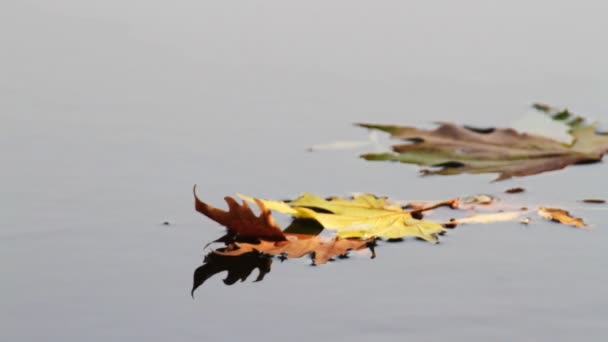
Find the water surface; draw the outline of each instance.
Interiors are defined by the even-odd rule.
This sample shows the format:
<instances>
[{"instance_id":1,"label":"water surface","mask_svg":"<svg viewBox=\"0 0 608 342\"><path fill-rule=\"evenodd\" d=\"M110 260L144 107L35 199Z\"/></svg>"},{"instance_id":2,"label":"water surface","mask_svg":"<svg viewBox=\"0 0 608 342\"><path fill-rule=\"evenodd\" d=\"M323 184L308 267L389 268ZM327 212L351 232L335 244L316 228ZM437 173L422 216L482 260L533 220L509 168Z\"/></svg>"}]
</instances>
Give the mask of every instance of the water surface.
<instances>
[{"instance_id":1,"label":"water surface","mask_svg":"<svg viewBox=\"0 0 608 342\"><path fill-rule=\"evenodd\" d=\"M605 212L575 201L591 197L606 198L606 164L570 168L565 171L491 184L492 175L420 178L414 166L364 162L354 157L359 151L306 153L307 146L332 140L365 138L366 133L350 124L360 121L425 125L446 119L479 126L506 126L517 120L534 100L563 106L607 122L608 51L605 42L607 3L600 1L459 1L306 1L181 2L114 0L101 2L10 0L0 4L0 99L2 175L0 179L0 266L3 275L0 287L0 336L6 341L134 341L279 340L412 340L602 341L607 332L608 306ZM196 183L202 198L220 207L223 196L237 192L268 198L290 198L305 190L320 195L348 195L351 191L377 193L399 199L440 199L475 193L498 193L517 185L529 189L524 200L565 207L584 217L594 227L590 233L539 221L526 228L515 224L463 227L449 233L438 246L412 241L381 246L374 261L363 255L314 268L304 259L275 262L265 282L224 286L219 276L208 281L191 300L189 293L192 271L202 260L204 243L221 236L221 228L194 212L190 188Z\"/></svg>"}]
</instances>

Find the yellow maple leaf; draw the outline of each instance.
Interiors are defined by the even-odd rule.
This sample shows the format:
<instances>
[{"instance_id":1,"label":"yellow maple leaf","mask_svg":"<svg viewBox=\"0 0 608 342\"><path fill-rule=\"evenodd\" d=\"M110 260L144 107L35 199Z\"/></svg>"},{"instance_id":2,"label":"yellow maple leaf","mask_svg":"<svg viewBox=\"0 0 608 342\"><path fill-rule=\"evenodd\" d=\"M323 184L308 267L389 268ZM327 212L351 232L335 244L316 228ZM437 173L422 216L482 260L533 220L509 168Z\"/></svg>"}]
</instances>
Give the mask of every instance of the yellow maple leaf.
<instances>
[{"instance_id":1,"label":"yellow maple leaf","mask_svg":"<svg viewBox=\"0 0 608 342\"><path fill-rule=\"evenodd\" d=\"M293 216L297 218L307 218L316 220L326 229L337 231L338 236L345 238L364 238L379 237L392 239L408 237L417 237L433 243L438 242L437 235L445 230L443 226L436 222L414 219L409 211L405 211L397 204L369 194L358 195L351 199L337 198L326 199L310 194L304 194L297 199L292 201L259 200L269 209ZM238 196L244 200L255 203L255 198L239 194Z\"/></svg>"}]
</instances>

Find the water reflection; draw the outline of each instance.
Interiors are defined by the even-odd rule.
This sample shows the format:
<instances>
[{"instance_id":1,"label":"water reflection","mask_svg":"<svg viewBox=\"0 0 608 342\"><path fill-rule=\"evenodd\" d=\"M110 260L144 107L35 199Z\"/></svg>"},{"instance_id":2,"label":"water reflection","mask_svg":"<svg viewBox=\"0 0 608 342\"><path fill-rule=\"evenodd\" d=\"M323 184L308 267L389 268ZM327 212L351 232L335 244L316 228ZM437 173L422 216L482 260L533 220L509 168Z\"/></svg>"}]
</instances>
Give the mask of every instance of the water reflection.
<instances>
[{"instance_id":1,"label":"water reflection","mask_svg":"<svg viewBox=\"0 0 608 342\"><path fill-rule=\"evenodd\" d=\"M191 292L193 297L195 290L207 280L217 274L225 271L229 272L227 276L223 281L226 285L232 285L238 281L245 281L257 267L259 273L255 281L256 282L263 280L265 275L271 271L272 257L267 254L254 251L235 256L218 254L216 249L205 256L203 264L195 270L193 278L193 286Z\"/></svg>"}]
</instances>

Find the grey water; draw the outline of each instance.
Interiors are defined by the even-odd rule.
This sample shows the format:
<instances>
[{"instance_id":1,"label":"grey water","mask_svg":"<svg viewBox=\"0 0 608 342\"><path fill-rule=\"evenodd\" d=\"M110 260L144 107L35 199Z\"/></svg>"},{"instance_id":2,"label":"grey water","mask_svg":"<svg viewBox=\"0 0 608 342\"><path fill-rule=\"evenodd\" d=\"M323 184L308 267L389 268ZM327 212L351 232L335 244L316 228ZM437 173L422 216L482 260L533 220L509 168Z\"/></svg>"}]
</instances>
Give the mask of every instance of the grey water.
<instances>
[{"instance_id":1,"label":"grey water","mask_svg":"<svg viewBox=\"0 0 608 342\"><path fill-rule=\"evenodd\" d=\"M605 206L578 203L583 198L607 198L606 164L580 166L528 178L491 183L492 175L419 178L416 166L364 162L355 156L363 150L308 152L305 148L323 142L366 139L366 132L351 125L356 121L431 126L434 121L451 121L479 126L509 126L536 101L567 107L606 123L608 82L606 1L274 1L157 1L3 0L0 4L0 341L193 341L266 340L435 341L603 341L608 333L608 256ZM204 244L222 235L222 228L194 211L191 189L197 183L200 198L224 208L223 197L238 192L265 198L291 198L305 191L325 196L369 192L398 199L441 199L479 193L501 194L508 187L523 186L528 193L511 198L533 205L561 206L586 219L592 228L581 231L536 219L528 227L513 223L458 227L435 245L413 241L379 246L375 260L364 254L313 268L307 259L275 261L264 282L223 285L221 274L203 284L193 301L189 294L192 272L202 261Z\"/></svg>"}]
</instances>

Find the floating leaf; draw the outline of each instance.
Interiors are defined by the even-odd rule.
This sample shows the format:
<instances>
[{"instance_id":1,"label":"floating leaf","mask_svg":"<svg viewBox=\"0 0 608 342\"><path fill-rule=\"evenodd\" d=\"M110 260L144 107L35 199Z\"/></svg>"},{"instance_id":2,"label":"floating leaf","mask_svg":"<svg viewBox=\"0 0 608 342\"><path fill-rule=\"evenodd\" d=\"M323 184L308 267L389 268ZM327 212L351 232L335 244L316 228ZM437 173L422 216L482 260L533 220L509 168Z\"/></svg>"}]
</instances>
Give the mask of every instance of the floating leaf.
<instances>
[{"instance_id":1,"label":"floating leaf","mask_svg":"<svg viewBox=\"0 0 608 342\"><path fill-rule=\"evenodd\" d=\"M437 234L441 233L445 230L440 223L415 219L409 211L404 211L398 204L391 202L384 198L380 198L367 194L356 196L351 199L336 198L326 199L310 194L305 194L295 200L287 202L267 200L258 200L266 207L299 218L313 219L319 222L324 228L337 231L340 237L349 238L360 238L364 239L375 237L394 239L406 237L416 237L434 243L438 242ZM238 195L243 199L251 202L257 199L242 195Z\"/></svg>"},{"instance_id":2,"label":"floating leaf","mask_svg":"<svg viewBox=\"0 0 608 342\"><path fill-rule=\"evenodd\" d=\"M563 224L581 228L587 226L581 218L573 217L568 211L561 209L557 208L553 208L539 207L538 212L539 216Z\"/></svg>"},{"instance_id":3,"label":"floating leaf","mask_svg":"<svg viewBox=\"0 0 608 342\"><path fill-rule=\"evenodd\" d=\"M265 207L263 203L254 199L253 202L257 204L261 212L257 217L245 201L241 206L232 197L224 197L229 207L229 211L224 211L203 202L196 196L196 185L193 190L195 201L195 209L206 216L226 227L228 231L229 236L245 239L262 239L272 241L282 241L286 240L285 235L272 217L269 210Z\"/></svg>"},{"instance_id":4,"label":"floating leaf","mask_svg":"<svg viewBox=\"0 0 608 342\"><path fill-rule=\"evenodd\" d=\"M503 180L515 177L522 177L565 168L570 165L599 162L604 154L608 152L608 135L596 133L596 125L584 125L579 120L571 119L567 122L571 127L570 134L574 140L574 144L568 145L543 136L522 133L512 129L480 129L443 122L436 130L428 130L404 126L368 124L358 124L362 127L387 132L393 138L407 141L408 143L393 145L393 153L374 153L361 155L364 159L372 161L394 161L432 167L421 171L426 174L452 175L466 173L476 174L485 173L499 173L497 180ZM566 114L561 114L555 119L562 119Z\"/></svg>"}]
</instances>

